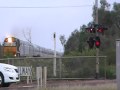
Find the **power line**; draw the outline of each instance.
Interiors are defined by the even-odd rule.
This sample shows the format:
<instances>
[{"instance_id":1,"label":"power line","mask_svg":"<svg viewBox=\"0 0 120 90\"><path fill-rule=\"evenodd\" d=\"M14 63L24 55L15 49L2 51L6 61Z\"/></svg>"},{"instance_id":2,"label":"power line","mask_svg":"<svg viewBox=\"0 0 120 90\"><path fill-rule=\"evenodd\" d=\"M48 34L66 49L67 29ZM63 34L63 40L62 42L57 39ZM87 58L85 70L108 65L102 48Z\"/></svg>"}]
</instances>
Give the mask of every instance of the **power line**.
<instances>
[{"instance_id":1,"label":"power line","mask_svg":"<svg viewBox=\"0 0 120 90\"><path fill-rule=\"evenodd\" d=\"M14 6L16 7L12 6L0 6L0 8L5 8L3 9L8 8L75 8L86 7L90 7L94 5L80 5L78 6L41 6L33 7L35 6L31 7L33 6L28 7L30 6L26 7L28 6L24 7L26 6L19 6L21 7L17 6L19 7Z\"/></svg>"},{"instance_id":2,"label":"power line","mask_svg":"<svg viewBox=\"0 0 120 90\"><path fill-rule=\"evenodd\" d=\"M95 5L79 5L77 6L27 6L29 7L25 6L0 6L0 8L6 9L9 8L75 8L86 7L90 7ZM113 3L109 5L115 5Z\"/></svg>"}]
</instances>

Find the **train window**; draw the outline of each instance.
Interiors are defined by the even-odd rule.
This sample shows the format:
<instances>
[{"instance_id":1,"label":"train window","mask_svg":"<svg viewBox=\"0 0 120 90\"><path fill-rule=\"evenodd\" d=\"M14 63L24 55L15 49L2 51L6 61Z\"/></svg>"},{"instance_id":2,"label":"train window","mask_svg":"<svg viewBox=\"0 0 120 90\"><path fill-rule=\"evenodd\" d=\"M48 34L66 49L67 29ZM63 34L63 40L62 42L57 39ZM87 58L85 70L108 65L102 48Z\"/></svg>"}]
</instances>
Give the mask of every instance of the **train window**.
<instances>
[{"instance_id":1,"label":"train window","mask_svg":"<svg viewBox=\"0 0 120 90\"><path fill-rule=\"evenodd\" d=\"M4 42L8 42L8 38L6 38Z\"/></svg>"}]
</instances>

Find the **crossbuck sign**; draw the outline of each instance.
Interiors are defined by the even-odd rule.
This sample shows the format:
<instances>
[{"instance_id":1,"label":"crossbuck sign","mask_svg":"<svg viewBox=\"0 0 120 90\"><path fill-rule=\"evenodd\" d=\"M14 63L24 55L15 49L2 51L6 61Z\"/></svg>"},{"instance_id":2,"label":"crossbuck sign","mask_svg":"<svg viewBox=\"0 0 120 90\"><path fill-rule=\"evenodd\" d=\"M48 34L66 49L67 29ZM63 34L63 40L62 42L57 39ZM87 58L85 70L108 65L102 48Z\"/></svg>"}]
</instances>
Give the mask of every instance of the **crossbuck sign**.
<instances>
[{"instance_id":1,"label":"crossbuck sign","mask_svg":"<svg viewBox=\"0 0 120 90\"><path fill-rule=\"evenodd\" d=\"M32 74L32 67L20 66L18 66L18 71L20 76L31 76Z\"/></svg>"}]
</instances>

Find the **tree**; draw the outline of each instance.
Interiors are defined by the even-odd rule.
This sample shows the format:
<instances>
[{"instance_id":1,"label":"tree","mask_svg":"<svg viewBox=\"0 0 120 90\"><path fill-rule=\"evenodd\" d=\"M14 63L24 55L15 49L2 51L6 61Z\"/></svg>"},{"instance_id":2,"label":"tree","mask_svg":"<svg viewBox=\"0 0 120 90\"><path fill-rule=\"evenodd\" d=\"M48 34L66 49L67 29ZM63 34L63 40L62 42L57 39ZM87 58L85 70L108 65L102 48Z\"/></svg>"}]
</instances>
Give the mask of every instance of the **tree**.
<instances>
[{"instance_id":1,"label":"tree","mask_svg":"<svg viewBox=\"0 0 120 90\"><path fill-rule=\"evenodd\" d=\"M116 28L120 30L120 3L114 3L113 12L114 17L115 15L114 19L115 23L113 24L117 27Z\"/></svg>"},{"instance_id":2,"label":"tree","mask_svg":"<svg viewBox=\"0 0 120 90\"><path fill-rule=\"evenodd\" d=\"M65 47L65 54L68 54L73 51L78 51L79 49L78 50L79 46L79 39L78 39L80 35L78 30L76 30L78 29L74 30L71 34L69 38L66 42Z\"/></svg>"},{"instance_id":3,"label":"tree","mask_svg":"<svg viewBox=\"0 0 120 90\"><path fill-rule=\"evenodd\" d=\"M100 0L101 8L101 9L105 10L109 8L110 6L110 4L105 0Z\"/></svg>"},{"instance_id":4,"label":"tree","mask_svg":"<svg viewBox=\"0 0 120 90\"><path fill-rule=\"evenodd\" d=\"M26 33L23 29L23 34L25 39L30 43L32 43L31 40L31 29L29 28L27 28L28 30Z\"/></svg>"},{"instance_id":5,"label":"tree","mask_svg":"<svg viewBox=\"0 0 120 90\"><path fill-rule=\"evenodd\" d=\"M28 32L24 33L26 32L23 30L23 34L25 39L30 43L29 46L29 57L30 55L31 43L32 43L31 40L31 29L30 28L26 28L28 29Z\"/></svg>"},{"instance_id":6,"label":"tree","mask_svg":"<svg viewBox=\"0 0 120 90\"><path fill-rule=\"evenodd\" d=\"M66 35L61 35L60 38L59 38L63 47L63 51L64 50L66 41L65 36Z\"/></svg>"},{"instance_id":7,"label":"tree","mask_svg":"<svg viewBox=\"0 0 120 90\"><path fill-rule=\"evenodd\" d=\"M87 45L87 40L90 35L90 32L89 34L85 28L88 27L85 25L84 25L80 27L79 38L78 37L79 41L79 52L81 52L82 53L86 48L88 44ZM89 26L90 24L91 26L91 21L88 25Z\"/></svg>"},{"instance_id":8,"label":"tree","mask_svg":"<svg viewBox=\"0 0 120 90\"><path fill-rule=\"evenodd\" d=\"M115 42L116 38L119 38L120 36L120 30L119 32L120 28L120 4L114 3L113 9L111 10L106 9L110 7L110 4L105 0L101 0L100 2L101 4L99 9L98 7L98 20L100 25L103 25L109 29L104 32L104 35L100 35L101 41L100 54L101 56L102 52L106 52L106 50L110 48L114 48L115 50ZM86 27L91 25L91 23L95 23L93 21L88 23L88 25L84 25L79 29L81 30L77 30L77 29L72 32L70 36L66 42L65 47L65 51L66 53L64 54L67 54L72 52L77 53L75 52L80 53L81 53L85 50L88 49L88 44L86 42L88 38L92 35L93 37L96 36L91 33L87 33L87 31L85 29ZM95 9L93 9L93 14L94 16Z\"/></svg>"}]
</instances>

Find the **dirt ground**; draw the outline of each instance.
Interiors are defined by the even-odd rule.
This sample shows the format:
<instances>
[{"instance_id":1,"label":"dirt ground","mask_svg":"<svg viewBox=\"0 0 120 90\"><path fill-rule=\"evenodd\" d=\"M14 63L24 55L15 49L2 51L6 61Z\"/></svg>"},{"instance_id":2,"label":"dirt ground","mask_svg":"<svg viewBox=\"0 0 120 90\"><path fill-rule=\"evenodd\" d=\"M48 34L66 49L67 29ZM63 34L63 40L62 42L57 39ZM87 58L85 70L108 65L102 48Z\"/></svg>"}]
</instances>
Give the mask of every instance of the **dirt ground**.
<instances>
[{"instance_id":1,"label":"dirt ground","mask_svg":"<svg viewBox=\"0 0 120 90\"><path fill-rule=\"evenodd\" d=\"M75 86L78 85L76 86L81 85L95 85L100 84L98 85L103 84L116 83L116 80L49 80L48 82L47 80L47 85L45 86L49 87L53 87L64 86ZM11 84L10 88L11 87L36 87L37 86L37 82L35 80L34 82L27 84L26 82L22 82Z\"/></svg>"}]
</instances>

